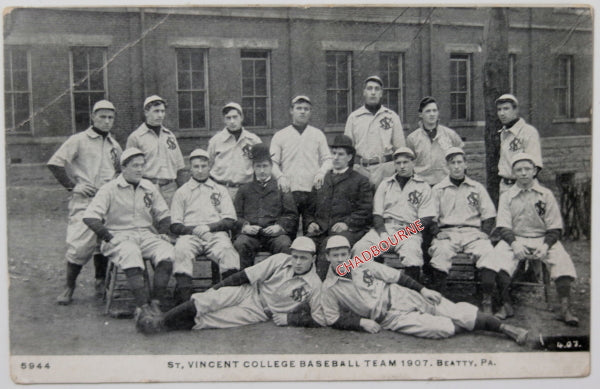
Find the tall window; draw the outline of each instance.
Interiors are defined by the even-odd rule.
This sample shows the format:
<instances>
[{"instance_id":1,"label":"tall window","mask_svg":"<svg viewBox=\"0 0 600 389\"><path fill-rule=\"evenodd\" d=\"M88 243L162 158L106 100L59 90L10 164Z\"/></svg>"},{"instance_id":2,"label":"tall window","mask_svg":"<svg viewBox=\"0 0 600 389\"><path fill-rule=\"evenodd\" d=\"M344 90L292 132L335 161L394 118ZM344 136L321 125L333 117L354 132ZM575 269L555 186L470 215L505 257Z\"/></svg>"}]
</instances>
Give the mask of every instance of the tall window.
<instances>
[{"instance_id":1,"label":"tall window","mask_svg":"<svg viewBox=\"0 0 600 389\"><path fill-rule=\"evenodd\" d=\"M268 51L242 50L241 54L242 76L242 107L244 111L244 125L251 127L266 127L270 126L270 56Z\"/></svg>"},{"instance_id":2,"label":"tall window","mask_svg":"<svg viewBox=\"0 0 600 389\"><path fill-rule=\"evenodd\" d=\"M516 54L509 54L508 74L509 86L509 93L515 95L517 94L516 85L516 64L517 66Z\"/></svg>"},{"instance_id":3,"label":"tall window","mask_svg":"<svg viewBox=\"0 0 600 389\"><path fill-rule=\"evenodd\" d=\"M202 49L176 49L177 63L177 80L178 112L179 128L183 129L200 128L207 128L207 120L206 113L208 110L206 60L207 62L206 50Z\"/></svg>"},{"instance_id":4,"label":"tall window","mask_svg":"<svg viewBox=\"0 0 600 389\"><path fill-rule=\"evenodd\" d=\"M379 63L380 65L380 74L384 84L383 91L383 105L397 112L400 117L403 117L403 96L402 92L403 82L403 58L402 54L396 53L380 53Z\"/></svg>"},{"instance_id":5,"label":"tall window","mask_svg":"<svg viewBox=\"0 0 600 389\"><path fill-rule=\"evenodd\" d=\"M76 131L81 131L87 128L91 123L90 113L95 102L107 98L106 68L102 68L106 62L106 49L99 47L75 47L71 49L72 79L72 86L73 123Z\"/></svg>"},{"instance_id":6,"label":"tall window","mask_svg":"<svg viewBox=\"0 0 600 389\"><path fill-rule=\"evenodd\" d=\"M451 120L471 120L471 75L470 54L451 54L450 61L450 91L451 113Z\"/></svg>"},{"instance_id":7,"label":"tall window","mask_svg":"<svg viewBox=\"0 0 600 389\"><path fill-rule=\"evenodd\" d=\"M573 71L572 56L562 55L558 57L557 64L556 85L554 89L555 91L555 98L557 110L556 113L558 117L565 118L569 118L573 116L572 108L573 90Z\"/></svg>"},{"instance_id":8,"label":"tall window","mask_svg":"<svg viewBox=\"0 0 600 389\"><path fill-rule=\"evenodd\" d=\"M352 102L351 83L351 52L344 52L330 51L326 53L326 73L327 105L327 122L331 124L336 124L345 123L348 115L351 109Z\"/></svg>"},{"instance_id":9,"label":"tall window","mask_svg":"<svg viewBox=\"0 0 600 389\"><path fill-rule=\"evenodd\" d=\"M31 111L31 88L29 66L29 57L27 49L17 47L5 46L4 57L4 63L5 115L5 128L10 132L30 132L33 127L31 123L28 119Z\"/></svg>"}]
</instances>

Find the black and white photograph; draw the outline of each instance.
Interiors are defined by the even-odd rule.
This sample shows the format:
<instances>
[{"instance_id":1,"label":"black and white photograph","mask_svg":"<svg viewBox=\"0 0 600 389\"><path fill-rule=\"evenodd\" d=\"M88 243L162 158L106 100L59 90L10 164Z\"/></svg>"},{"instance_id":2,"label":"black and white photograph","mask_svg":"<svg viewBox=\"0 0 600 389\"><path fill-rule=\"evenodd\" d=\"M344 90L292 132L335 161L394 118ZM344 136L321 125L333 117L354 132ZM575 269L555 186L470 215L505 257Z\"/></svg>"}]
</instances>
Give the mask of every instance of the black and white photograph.
<instances>
[{"instance_id":1,"label":"black and white photograph","mask_svg":"<svg viewBox=\"0 0 600 389\"><path fill-rule=\"evenodd\" d=\"M174 382L428 380L587 377L591 371L592 183L594 68L594 7L580 4L329 4L195 5L71 3L3 6L4 125L5 225L8 345L10 377L17 384Z\"/></svg>"}]
</instances>

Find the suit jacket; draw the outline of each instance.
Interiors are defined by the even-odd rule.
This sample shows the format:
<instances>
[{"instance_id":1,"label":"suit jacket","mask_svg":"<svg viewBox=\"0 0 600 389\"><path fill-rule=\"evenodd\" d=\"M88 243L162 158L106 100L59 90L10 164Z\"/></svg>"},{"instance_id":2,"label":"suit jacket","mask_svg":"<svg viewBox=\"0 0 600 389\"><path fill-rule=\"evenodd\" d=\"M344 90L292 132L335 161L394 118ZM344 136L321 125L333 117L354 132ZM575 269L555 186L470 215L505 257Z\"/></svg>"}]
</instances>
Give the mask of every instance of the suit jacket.
<instances>
[{"instance_id":1,"label":"suit jacket","mask_svg":"<svg viewBox=\"0 0 600 389\"><path fill-rule=\"evenodd\" d=\"M326 174L322 187L317 190L313 188L311 195L311 205L309 209L308 223L315 222L320 226L323 232L328 232L333 225L339 222L347 223L350 231L366 231L370 226L372 219L373 192L368 178L350 168L345 173L335 175L331 170Z\"/></svg>"},{"instance_id":2,"label":"suit jacket","mask_svg":"<svg viewBox=\"0 0 600 389\"><path fill-rule=\"evenodd\" d=\"M237 192L234 202L235 209L238 219L238 227L240 228L247 222L252 225L258 225L264 228L274 224L278 224L285 229L286 233L288 234L295 230L298 220L298 215L296 206L291 192L283 193L278 187L276 179L271 179L264 188L255 178L252 182L242 185Z\"/></svg>"}]
</instances>

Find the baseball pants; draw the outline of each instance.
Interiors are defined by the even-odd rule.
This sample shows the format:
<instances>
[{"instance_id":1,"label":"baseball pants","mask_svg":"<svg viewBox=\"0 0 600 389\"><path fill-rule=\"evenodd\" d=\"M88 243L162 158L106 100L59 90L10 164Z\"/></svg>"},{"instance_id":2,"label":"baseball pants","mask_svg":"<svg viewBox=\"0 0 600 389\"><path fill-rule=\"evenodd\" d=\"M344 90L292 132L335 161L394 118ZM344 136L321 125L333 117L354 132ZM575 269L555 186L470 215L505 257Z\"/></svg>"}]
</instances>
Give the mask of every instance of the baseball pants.
<instances>
[{"instance_id":1,"label":"baseball pants","mask_svg":"<svg viewBox=\"0 0 600 389\"><path fill-rule=\"evenodd\" d=\"M453 303L445 298L437 305L431 303L416 291L393 284L390 288L390 306L380 325L385 329L419 337L435 339L447 338L454 335L457 327L470 331L474 329L478 308L471 304L463 302Z\"/></svg>"},{"instance_id":2,"label":"baseball pants","mask_svg":"<svg viewBox=\"0 0 600 389\"><path fill-rule=\"evenodd\" d=\"M487 268L496 272L505 271L511 278L518 266L519 262L515 257L511 246L502 239L495 247L492 255L488 256L477 265L481 268ZM547 256L541 260L548 266L551 279L554 280L562 276L568 276L576 279L576 270L572 261L569 255L559 240L548 250ZM516 236L516 240L528 247L534 250L542 245L544 241L544 237L530 238Z\"/></svg>"},{"instance_id":3,"label":"baseball pants","mask_svg":"<svg viewBox=\"0 0 600 389\"><path fill-rule=\"evenodd\" d=\"M375 189L377 189L380 183L386 178L391 176L395 174L395 169L393 160L391 161L382 163L365 167L365 166L358 164L354 164L354 170L358 172L368 178Z\"/></svg>"},{"instance_id":4,"label":"baseball pants","mask_svg":"<svg viewBox=\"0 0 600 389\"><path fill-rule=\"evenodd\" d=\"M423 264L423 258L421 245L422 241L422 236L418 233L403 239L399 239L394 234L403 227L387 223L386 224L389 240L386 236L386 241L390 247L389 252L395 252L400 256L401 264L405 267L409 267L416 266L421 267ZM371 246L376 246L384 239L372 228L352 247L352 256L360 256L363 251L368 251ZM395 246L390 244L390 239L392 244L398 242Z\"/></svg>"},{"instance_id":5,"label":"baseball pants","mask_svg":"<svg viewBox=\"0 0 600 389\"><path fill-rule=\"evenodd\" d=\"M473 255L478 259L476 267L481 267L482 258L486 256L492 255L494 249L487 235L479 229L474 227L454 227L444 229L433 239L432 244L429 250L431 257L430 265L434 268L445 273L449 273L452 263L452 259L458 251Z\"/></svg>"},{"instance_id":6,"label":"baseball pants","mask_svg":"<svg viewBox=\"0 0 600 389\"><path fill-rule=\"evenodd\" d=\"M218 264L222 274L231 269L240 269L240 258L238 253L233 246L227 233L223 231L219 231L213 233L209 232L205 233L202 238L192 235L183 235L178 238L175 247L175 258L173 268L173 274L183 274L193 276L193 262L197 255L204 254L211 260Z\"/></svg>"},{"instance_id":7,"label":"baseball pants","mask_svg":"<svg viewBox=\"0 0 600 389\"><path fill-rule=\"evenodd\" d=\"M240 257L240 268L243 269L254 264L255 257L260 248L262 247L269 251L271 254L284 253L290 253L291 238L288 235L284 234L272 237L260 235L253 236L245 234L239 234L236 238L233 244Z\"/></svg>"},{"instance_id":8,"label":"baseball pants","mask_svg":"<svg viewBox=\"0 0 600 389\"><path fill-rule=\"evenodd\" d=\"M210 289L204 292L193 294L191 298L194 303L197 313L195 319L195 323L194 330L213 328L228 328L253 324L270 320L263 308L256 291L255 287L249 284L246 284L238 287L223 287L219 289Z\"/></svg>"},{"instance_id":9,"label":"baseball pants","mask_svg":"<svg viewBox=\"0 0 600 389\"><path fill-rule=\"evenodd\" d=\"M87 207L93 198L74 193L72 196L68 206L69 214L66 237L67 249L65 256L68 262L83 266L88 262L95 252L99 251L99 240L97 236L83 221L83 215Z\"/></svg>"},{"instance_id":10,"label":"baseball pants","mask_svg":"<svg viewBox=\"0 0 600 389\"><path fill-rule=\"evenodd\" d=\"M101 248L102 254L106 256L122 269L137 268L145 269L144 258L150 259L155 268L161 261L173 261L174 255L174 249L172 245L155 234L148 230L130 230L126 231L110 231L115 238L127 238L124 241L116 245L106 242L102 242Z\"/></svg>"}]
</instances>

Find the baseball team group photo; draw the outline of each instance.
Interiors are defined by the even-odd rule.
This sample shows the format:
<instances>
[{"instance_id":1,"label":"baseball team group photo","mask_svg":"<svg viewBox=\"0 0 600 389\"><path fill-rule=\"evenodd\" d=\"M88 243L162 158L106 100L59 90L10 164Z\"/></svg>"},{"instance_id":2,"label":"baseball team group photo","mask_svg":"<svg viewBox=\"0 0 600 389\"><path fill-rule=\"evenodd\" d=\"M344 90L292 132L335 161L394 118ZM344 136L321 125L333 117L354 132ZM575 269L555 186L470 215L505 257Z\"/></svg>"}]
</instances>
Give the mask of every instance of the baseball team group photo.
<instances>
[{"instance_id":1,"label":"baseball team group photo","mask_svg":"<svg viewBox=\"0 0 600 389\"><path fill-rule=\"evenodd\" d=\"M4 57L10 346L12 355L365 353L558 351L565 344L588 352L590 335L592 28L590 8L200 8L14 9L4 16Z\"/></svg>"}]
</instances>

